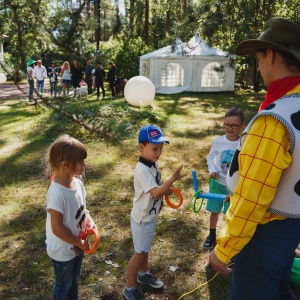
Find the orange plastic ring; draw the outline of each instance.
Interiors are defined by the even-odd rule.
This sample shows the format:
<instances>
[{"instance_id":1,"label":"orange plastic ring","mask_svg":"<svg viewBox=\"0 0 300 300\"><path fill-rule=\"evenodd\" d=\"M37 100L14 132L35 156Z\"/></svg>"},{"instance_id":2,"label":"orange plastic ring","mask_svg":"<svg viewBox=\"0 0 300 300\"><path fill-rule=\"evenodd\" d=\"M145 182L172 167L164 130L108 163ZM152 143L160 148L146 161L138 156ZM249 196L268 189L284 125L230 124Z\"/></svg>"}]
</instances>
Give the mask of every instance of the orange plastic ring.
<instances>
[{"instance_id":1,"label":"orange plastic ring","mask_svg":"<svg viewBox=\"0 0 300 300\"><path fill-rule=\"evenodd\" d=\"M165 195L165 199L168 206L175 209L180 207L181 206L183 202L183 198L182 193L176 188L172 187L169 189L176 193L179 199L179 200L178 204L175 204L171 202L168 195Z\"/></svg>"},{"instance_id":2,"label":"orange plastic ring","mask_svg":"<svg viewBox=\"0 0 300 300\"><path fill-rule=\"evenodd\" d=\"M93 247L88 250L84 250L84 253L89 255L95 252L97 249L100 243L100 235L97 230L91 228L91 229L88 230L93 233L94 237L94 242Z\"/></svg>"}]
</instances>

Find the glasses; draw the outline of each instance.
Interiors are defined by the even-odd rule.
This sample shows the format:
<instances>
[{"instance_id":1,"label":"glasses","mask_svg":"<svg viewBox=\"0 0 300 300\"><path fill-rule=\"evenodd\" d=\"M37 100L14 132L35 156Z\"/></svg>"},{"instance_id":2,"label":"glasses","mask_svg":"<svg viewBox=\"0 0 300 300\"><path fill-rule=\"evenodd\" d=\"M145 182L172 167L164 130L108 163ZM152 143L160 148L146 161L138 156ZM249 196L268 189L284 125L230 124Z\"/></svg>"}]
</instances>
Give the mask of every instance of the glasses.
<instances>
[{"instance_id":1,"label":"glasses","mask_svg":"<svg viewBox=\"0 0 300 300\"><path fill-rule=\"evenodd\" d=\"M239 125L237 124L232 124L224 123L223 126L224 128L229 129L229 128L232 129L238 129L236 128L240 127L240 123Z\"/></svg>"}]
</instances>

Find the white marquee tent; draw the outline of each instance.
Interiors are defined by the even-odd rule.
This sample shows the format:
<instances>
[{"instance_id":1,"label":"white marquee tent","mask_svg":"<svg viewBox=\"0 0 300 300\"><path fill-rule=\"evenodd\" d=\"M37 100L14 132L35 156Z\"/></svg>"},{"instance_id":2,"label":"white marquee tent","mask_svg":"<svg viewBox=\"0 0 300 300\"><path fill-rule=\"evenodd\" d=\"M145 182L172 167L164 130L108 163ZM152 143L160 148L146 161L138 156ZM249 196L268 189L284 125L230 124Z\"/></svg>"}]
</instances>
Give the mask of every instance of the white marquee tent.
<instances>
[{"instance_id":1,"label":"white marquee tent","mask_svg":"<svg viewBox=\"0 0 300 300\"><path fill-rule=\"evenodd\" d=\"M235 79L235 70L229 67L225 67L223 72L217 72L216 69L228 64L229 60L229 54L216 48L210 47L205 41L197 36L194 36L188 43L184 43L177 39L175 48L170 45L150 53L144 55L140 57L140 75L148 78L154 83L157 93L166 94L170 94L179 93L184 91L201 92L210 92L233 91Z\"/></svg>"}]
</instances>

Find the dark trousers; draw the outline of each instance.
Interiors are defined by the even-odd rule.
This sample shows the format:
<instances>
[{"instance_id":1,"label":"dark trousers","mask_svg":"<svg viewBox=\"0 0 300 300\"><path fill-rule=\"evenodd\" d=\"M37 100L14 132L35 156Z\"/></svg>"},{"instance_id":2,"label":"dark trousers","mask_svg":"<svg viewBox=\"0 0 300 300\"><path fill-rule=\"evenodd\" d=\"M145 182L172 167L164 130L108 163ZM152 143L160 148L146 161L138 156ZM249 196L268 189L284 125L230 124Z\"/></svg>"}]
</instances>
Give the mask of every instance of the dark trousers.
<instances>
[{"instance_id":1,"label":"dark trousers","mask_svg":"<svg viewBox=\"0 0 300 300\"><path fill-rule=\"evenodd\" d=\"M92 76L86 76L85 79L88 89L88 94L92 94L92 83L93 85L92 80Z\"/></svg>"},{"instance_id":2,"label":"dark trousers","mask_svg":"<svg viewBox=\"0 0 300 300\"><path fill-rule=\"evenodd\" d=\"M105 93L103 81L102 82L96 83L97 95L98 98L100 95L100 88L101 88L103 96L104 99L105 97Z\"/></svg>"},{"instance_id":3,"label":"dark trousers","mask_svg":"<svg viewBox=\"0 0 300 300\"><path fill-rule=\"evenodd\" d=\"M32 100L33 98L34 84L34 80L28 80L29 86L29 100Z\"/></svg>"},{"instance_id":4,"label":"dark trousers","mask_svg":"<svg viewBox=\"0 0 300 300\"><path fill-rule=\"evenodd\" d=\"M55 279L55 283L53 291L53 295L52 300L59 300L78 299L78 281L81 269L82 262L84 254L83 253L69 261L64 262L58 261L51 259L54 270Z\"/></svg>"},{"instance_id":5,"label":"dark trousers","mask_svg":"<svg viewBox=\"0 0 300 300\"><path fill-rule=\"evenodd\" d=\"M114 81L109 81L109 85L112 93L113 98L115 96L114 83Z\"/></svg>"},{"instance_id":6,"label":"dark trousers","mask_svg":"<svg viewBox=\"0 0 300 300\"><path fill-rule=\"evenodd\" d=\"M290 288L291 271L295 256L295 252L300 240L300 219L294 219L289 218L279 221L272 221L262 225L258 225L255 234L249 242L234 259L231 293L230 300L291 300L295 298Z\"/></svg>"}]
</instances>

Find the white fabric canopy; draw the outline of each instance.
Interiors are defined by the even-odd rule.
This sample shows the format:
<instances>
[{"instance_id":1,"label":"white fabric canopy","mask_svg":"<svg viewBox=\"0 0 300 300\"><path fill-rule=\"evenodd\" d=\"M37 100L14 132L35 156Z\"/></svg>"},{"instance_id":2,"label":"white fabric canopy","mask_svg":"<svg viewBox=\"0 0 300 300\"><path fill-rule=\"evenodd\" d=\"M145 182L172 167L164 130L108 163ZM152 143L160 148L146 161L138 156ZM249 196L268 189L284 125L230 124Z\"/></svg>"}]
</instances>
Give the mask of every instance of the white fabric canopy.
<instances>
[{"instance_id":1,"label":"white fabric canopy","mask_svg":"<svg viewBox=\"0 0 300 300\"><path fill-rule=\"evenodd\" d=\"M216 69L229 63L229 58L228 53L219 49L210 47L205 41L197 36L194 36L188 43L184 43L177 39L175 48L170 45L150 53L144 55L140 57L140 75L149 78L154 84L157 93L168 94L180 93L184 91L201 92L209 92L234 91L235 71L231 68L226 66L223 72L217 72Z\"/></svg>"}]
</instances>

